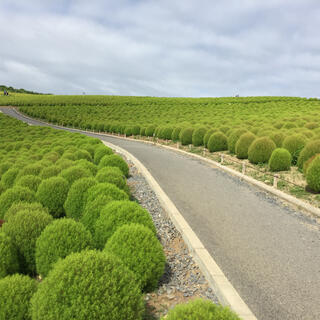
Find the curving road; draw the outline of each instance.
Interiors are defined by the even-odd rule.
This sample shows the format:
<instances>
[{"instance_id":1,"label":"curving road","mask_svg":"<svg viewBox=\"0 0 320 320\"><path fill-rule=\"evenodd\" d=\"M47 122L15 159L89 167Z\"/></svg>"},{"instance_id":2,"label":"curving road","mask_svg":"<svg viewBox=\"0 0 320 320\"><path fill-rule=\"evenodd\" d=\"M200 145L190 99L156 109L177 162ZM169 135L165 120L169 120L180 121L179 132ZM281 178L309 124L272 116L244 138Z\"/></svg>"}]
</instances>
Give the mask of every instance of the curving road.
<instances>
[{"instance_id":1,"label":"curving road","mask_svg":"<svg viewBox=\"0 0 320 320\"><path fill-rule=\"evenodd\" d=\"M287 208L272 197L249 185L201 161L161 148L135 141L122 140L117 138L88 134L110 142L124 148L140 160L151 173L179 210L223 271L240 295L259 320L293 320L297 319L310 320L320 319L320 229L318 224L296 211ZM39 125L37 120L27 120L8 108L0 108L5 113L32 124Z\"/></svg>"}]
</instances>

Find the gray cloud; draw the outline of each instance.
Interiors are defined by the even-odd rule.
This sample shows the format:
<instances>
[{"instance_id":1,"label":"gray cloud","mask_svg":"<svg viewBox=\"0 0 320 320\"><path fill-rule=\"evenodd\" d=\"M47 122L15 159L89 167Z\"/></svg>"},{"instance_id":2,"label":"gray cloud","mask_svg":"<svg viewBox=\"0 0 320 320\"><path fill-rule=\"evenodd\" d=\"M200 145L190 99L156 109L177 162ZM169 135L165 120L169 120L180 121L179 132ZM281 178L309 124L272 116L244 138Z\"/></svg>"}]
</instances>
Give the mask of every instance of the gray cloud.
<instances>
[{"instance_id":1,"label":"gray cloud","mask_svg":"<svg viewBox=\"0 0 320 320\"><path fill-rule=\"evenodd\" d=\"M33 0L31 4L21 0L1 0L0 5L0 83L45 92L78 94L84 91L91 94L151 95L160 96L229 96L238 93L243 96L254 95L320 96L318 86L320 78L320 44L318 40L320 8L316 0L272 0L265 2L250 0L236 1L186 0L182 1L156 0L117 0L101 1L64 0L48 1Z\"/></svg>"}]
</instances>

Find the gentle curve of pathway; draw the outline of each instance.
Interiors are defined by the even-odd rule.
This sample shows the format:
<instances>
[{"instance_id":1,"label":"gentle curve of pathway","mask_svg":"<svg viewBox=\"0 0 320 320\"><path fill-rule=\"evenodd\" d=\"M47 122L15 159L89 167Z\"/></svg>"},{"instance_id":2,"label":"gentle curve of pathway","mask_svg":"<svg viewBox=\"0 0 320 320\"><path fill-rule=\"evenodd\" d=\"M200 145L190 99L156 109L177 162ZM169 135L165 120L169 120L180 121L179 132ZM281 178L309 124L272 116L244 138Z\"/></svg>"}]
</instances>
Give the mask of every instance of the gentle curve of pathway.
<instances>
[{"instance_id":1,"label":"gentle curve of pathway","mask_svg":"<svg viewBox=\"0 0 320 320\"><path fill-rule=\"evenodd\" d=\"M320 319L320 236L319 225L296 211L287 208L273 198L260 190L198 160L161 148L135 141L122 140L115 137L99 135L101 139L113 143L130 152L144 164L179 210L241 296L259 320L269 320ZM27 120L15 113L13 109L1 108L3 112L32 124L40 124L35 120ZM91 136L99 136L94 134L87 134Z\"/></svg>"}]
</instances>

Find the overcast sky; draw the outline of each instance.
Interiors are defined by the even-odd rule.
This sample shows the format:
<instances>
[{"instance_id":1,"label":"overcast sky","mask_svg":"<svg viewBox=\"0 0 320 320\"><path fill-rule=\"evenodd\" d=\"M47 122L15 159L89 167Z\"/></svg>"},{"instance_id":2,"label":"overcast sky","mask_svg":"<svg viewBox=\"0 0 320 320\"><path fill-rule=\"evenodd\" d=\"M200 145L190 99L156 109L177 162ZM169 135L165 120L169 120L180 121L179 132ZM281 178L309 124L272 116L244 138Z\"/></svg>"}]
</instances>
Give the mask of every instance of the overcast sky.
<instances>
[{"instance_id":1,"label":"overcast sky","mask_svg":"<svg viewBox=\"0 0 320 320\"><path fill-rule=\"evenodd\" d=\"M320 0L175 0L54 0L0 0L0 84L37 91L61 94L107 94L163 96L231 96L237 94L241 96L260 95L320 96Z\"/></svg>"}]
</instances>

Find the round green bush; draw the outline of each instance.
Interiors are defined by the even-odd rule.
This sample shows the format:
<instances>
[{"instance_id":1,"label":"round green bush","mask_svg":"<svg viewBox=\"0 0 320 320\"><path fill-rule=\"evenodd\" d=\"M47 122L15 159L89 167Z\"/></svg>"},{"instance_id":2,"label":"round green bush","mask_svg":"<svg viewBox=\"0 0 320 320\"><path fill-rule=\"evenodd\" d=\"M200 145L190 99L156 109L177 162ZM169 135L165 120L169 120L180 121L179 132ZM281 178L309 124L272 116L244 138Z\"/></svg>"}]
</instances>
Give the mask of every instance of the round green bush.
<instances>
[{"instance_id":1,"label":"round green bush","mask_svg":"<svg viewBox=\"0 0 320 320\"><path fill-rule=\"evenodd\" d=\"M81 160L76 160L75 163L76 166L81 167L85 169L90 171L93 176L95 176L98 170L97 166L93 164L93 163L89 161L84 159L79 159Z\"/></svg>"},{"instance_id":2,"label":"round green bush","mask_svg":"<svg viewBox=\"0 0 320 320\"><path fill-rule=\"evenodd\" d=\"M304 162L311 158L314 155L318 153L320 153L320 139L316 140L313 140L308 142L302 150L299 155L297 163L298 167L302 170L303 168Z\"/></svg>"},{"instance_id":3,"label":"round green bush","mask_svg":"<svg viewBox=\"0 0 320 320\"><path fill-rule=\"evenodd\" d=\"M66 169L74 165L75 161L68 159L59 159L56 163L55 165L59 167L61 170Z\"/></svg>"},{"instance_id":4,"label":"round green bush","mask_svg":"<svg viewBox=\"0 0 320 320\"><path fill-rule=\"evenodd\" d=\"M241 136L242 135L247 132L247 130L242 128L240 129L236 129L232 131L228 137L227 142L228 146L228 150L232 153L234 154L235 152L235 147L238 140Z\"/></svg>"},{"instance_id":5,"label":"round green bush","mask_svg":"<svg viewBox=\"0 0 320 320\"><path fill-rule=\"evenodd\" d=\"M7 210L4 216L4 220L7 221L18 212L20 211L27 210L43 210L49 213L48 209L43 207L41 203L37 202L25 202L21 201L19 202L13 203L11 207Z\"/></svg>"},{"instance_id":6,"label":"round green bush","mask_svg":"<svg viewBox=\"0 0 320 320\"><path fill-rule=\"evenodd\" d=\"M203 127L202 127L195 129L192 135L192 144L195 146L202 146L203 144L203 140L205 135L207 131L207 129Z\"/></svg>"},{"instance_id":7,"label":"round green bush","mask_svg":"<svg viewBox=\"0 0 320 320\"><path fill-rule=\"evenodd\" d=\"M210 152L222 151L227 150L227 137L221 132L215 132L217 133L213 133L210 137L207 144L207 147Z\"/></svg>"},{"instance_id":8,"label":"round green bush","mask_svg":"<svg viewBox=\"0 0 320 320\"><path fill-rule=\"evenodd\" d=\"M181 127L175 127L172 132L171 139L171 140L175 142L179 140L179 136L182 129Z\"/></svg>"},{"instance_id":9,"label":"round green bush","mask_svg":"<svg viewBox=\"0 0 320 320\"><path fill-rule=\"evenodd\" d=\"M68 168L63 170L62 170L59 176L60 176L66 180L68 181L70 187L75 181L76 181L83 178L87 178L92 176L92 175L91 171L82 167L78 166L72 166Z\"/></svg>"},{"instance_id":10,"label":"round green bush","mask_svg":"<svg viewBox=\"0 0 320 320\"><path fill-rule=\"evenodd\" d=\"M104 320L117 320L121 319L132 320L140 320L144 311L144 304L141 293L137 284L133 273L127 268L123 264L118 258L112 255L95 251L84 251L79 253L73 253L64 259L57 262L52 270L39 286L31 301L31 311L33 320L53 319L66 320L74 319L81 320L95 319Z\"/></svg>"},{"instance_id":11,"label":"round green bush","mask_svg":"<svg viewBox=\"0 0 320 320\"><path fill-rule=\"evenodd\" d=\"M156 230L153 223L152 219L148 211L141 207L138 203L130 201L113 201L103 207L98 218L95 223L94 228L94 240L97 248L102 249L105 245L108 240L112 235L120 226L131 223L138 223L147 227L156 235Z\"/></svg>"},{"instance_id":12,"label":"round green bush","mask_svg":"<svg viewBox=\"0 0 320 320\"><path fill-rule=\"evenodd\" d=\"M42 179L34 175L26 175L22 176L15 181L15 185L29 188L31 191L36 192L42 180Z\"/></svg>"},{"instance_id":13,"label":"round green bush","mask_svg":"<svg viewBox=\"0 0 320 320\"><path fill-rule=\"evenodd\" d=\"M156 288L165 268L165 261L166 261L162 246L153 232L148 228L139 224L129 224L118 228L108 241L104 249L105 252L109 252L119 257L124 264L132 271L135 273L139 285L142 290L150 291Z\"/></svg>"},{"instance_id":14,"label":"round green bush","mask_svg":"<svg viewBox=\"0 0 320 320\"><path fill-rule=\"evenodd\" d=\"M47 276L55 262L57 262L60 257L62 259L71 253L93 248L93 243L91 233L84 227L82 223L77 222L72 219L63 218L63 219L56 220L45 228L36 242L36 251L35 255L37 272L42 276Z\"/></svg>"},{"instance_id":15,"label":"round green bush","mask_svg":"<svg viewBox=\"0 0 320 320\"><path fill-rule=\"evenodd\" d=\"M20 169L16 167L14 167L9 169L2 175L1 180L2 183L6 189L11 188L14 184L16 178L19 173Z\"/></svg>"},{"instance_id":16,"label":"round green bush","mask_svg":"<svg viewBox=\"0 0 320 320\"><path fill-rule=\"evenodd\" d=\"M213 133L218 132L218 129L214 128L210 129L209 129L204 136L203 141L204 148L205 146L207 149L207 145L210 137Z\"/></svg>"},{"instance_id":17,"label":"round green bush","mask_svg":"<svg viewBox=\"0 0 320 320\"><path fill-rule=\"evenodd\" d=\"M310 130L312 130L319 127L319 123L315 122L309 122L305 124L305 127Z\"/></svg>"},{"instance_id":18,"label":"round green bush","mask_svg":"<svg viewBox=\"0 0 320 320\"><path fill-rule=\"evenodd\" d=\"M154 132L155 132L156 126L154 125L149 125L148 127L147 125L145 132L146 136L150 137L153 136Z\"/></svg>"},{"instance_id":19,"label":"round green bush","mask_svg":"<svg viewBox=\"0 0 320 320\"><path fill-rule=\"evenodd\" d=\"M12 188L7 190L1 194L0 199L0 219L4 219L3 218L6 212L11 206L13 203L23 201L29 202L33 202L35 199L34 191L33 193L29 188L18 186L16 186Z\"/></svg>"},{"instance_id":20,"label":"round green bush","mask_svg":"<svg viewBox=\"0 0 320 320\"><path fill-rule=\"evenodd\" d=\"M248 157L248 150L250 146L256 138L256 137L253 133L249 132L242 134L238 140L235 146L235 151L237 158L242 159L247 159Z\"/></svg>"},{"instance_id":21,"label":"round green bush","mask_svg":"<svg viewBox=\"0 0 320 320\"><path fill-rule=\"evenodd\" d=\"M290 153L292 157L292 163L295 164L296 164L300 153L304 147L307 141L307 140L303 135L299 134L295 135L292 135L285 138L283 142L283 148L287 149Z\"/></svg>"},{"instance_id":22,"label":"round green bush","mask_svg":"<svg viewBox=\"0 0 320 320\"><path fill-rule=\"evenodd\" d=\"M112 154L114 155L105 156L102 158L99 164L98 168L101 169L101 168L110 166L113 167L118 167L123 173L127 178L129 175L129 168L127 163L118 155Z\"/></svg>"},{"instance_id":23,"label":"round green bush","mask_svg":"<svg viewBox=\"0 0 320 320\"><path fill-rule=\"evenodd\" d=\"M131 126L126 126L124 133L126 136L132 136L133 135L133 131L132 133L133 130L133 127Z\"/></svg>"},{"instance_id":24,"label":"round green bush","mask_svg":"<svg viewBox=\"0 0 320 320\"><path fill-rule=\"evenodd\" d=\"M270 137L274 142L276 144L277 148L279 148L283 147L283 141L285 140L286 136L286 134L280 131L276 132L270 135Z\"/></svg>"},{"instance_id":25,"label":"round green bush","mask_svg":"<svg viewBox=\"0 0 320 320\"><path fill-rule=\"evenodd\" d=\"M83 178L74 182L68 192L67 198L64 204L65 213L67 217L72 218L76 220L80 219L83 213L86 200L86 194L88 189L93 186L97 184L97 181L93 178Z\"/></svg>"},{"instance_id":26,"label":"round green bush","mask_svg":"<svg viewBox=\"0 0 320 320\"><path fill-rule=\"evenodd\" d=\"M163 139L170 140L171 140L172 135L174 128L172 127L164 127L162 132L163 136Z\"/></svg>"},{"instance_id":27,"label":"round green bush","mask_svg":"<svg viewBox=\"0 0 320 320\"><path fill-rule=\"evenodd\" d=\"M91 154L88 151L84 150L78 149L75 153L76 160L86 160L91 162L92 160Z\"/></svg>"},{"instance_id":28,"label":"round green bush","mask_svg":"<svg viewBox=\"0 0 320 320\"><path fill-rule=\"evenodd\" d=\"M101 183L105 182L115 184L118 188L123 189L125 189L126 185L126 179L121 170L117 167L102 167L98 172L96 176L96 180Z\"/></svg>"},{"instance_id":29,"label":"round green bush","mask_svg":"<svg viewBox=\"0 0 320 320\"><path fill-rule=\"evenodd\" d=\"M276 149L276 145L275 144L270 138L266 137L261 137L253 141L248 150L248 158L250 162L255 164L260 163L264 163L268 162L271 155L274 149Z\"/></svg>"},{"instance_id":30,"label":"round green bush","mask_svg":"<svg viewBox=\"0 0 320 320\"><path fill-rule=\"evenodd\" d=\"M193 128L185 128L181 130L179 135L179 139L182 145L188 145L192 143L192 137L194 130Z\"/></svg>"},{"instance_id":31,"label":"round green bush","mask_svg":"<svg viewBox=\"0 0 320 320\"><path fill-rule=\"evenodd\" d=\"M139 132L140 136L146 136L146 127L141 127L140 130L140 134Z\"/></svg>"},{"instance_id":32,"label":"round green bush","mask_svg":"<svg viewBox=\"0 0 320 320\"><path fill-rule=\"evenodd\" d=\"M310 189L316 192L320 192L320 155L317 155L310 164L307 170L306 174L306 178L308 186Z\"/></svg>"},{"instance_id":33,"label":"round green bush","mask_svg":"<svg viewBox=\"0 0 320 320\"><path fill-rule=\"evenodd\" d=\"M100 161L104 156L108 155L112 155L113 153L112 149L104 145L101 145L95 149L94 158L94 162L97 166L98 165Z\"/></svg>"},{"instance_id":34,"label":"round green bush","mask_svg":"<svg viewBox=\"0 0 320 320\"><path fill-rule=\"evenodd\" d=\"M18 175L17 178L27 175L31 175L38 176L43 168L43 166L42 165L38 163L36 163L28 165L20 170Z\"/></svg>"},{"instance_id":35,"label":"round green bush","mask_svg":"<svg viewBox=\"0 0 320 320\"><path fill-rule=\"evenodd\" d=\"M47 179L51 177L58 176L61 171L61 168L55 165L54 165L47 167L43 168L39 175L40 178L43 179Z\"/></svg>"},{"instance_id":36,"label":"round green bush","mask_svg":"<svg viewBox=\"0 0 320 320\"><path fill-rule=\"evenodd\" d=\"M177 305L169 311L167 317L164 319L169 320L228 320L241 320L238 316L227 307L223 307L215 304L211 301L202 299L197 299L184 304Z\"/></svg>"},{"instance_id":37,"label":"round green bush","mask_svg":"<svg viewBox=\"0 0 320 320\"><path fill-rule=\"evenodd\" d=\"M313 160L319 155L320 155L320 154L316 154L314 155L306 161L304 162L303 169L303 173L306 177L307 171L308 169Z\"/></svg>"},{"instance_id":38,"label":"round green bush","mask_svg":"<svg viewBox=\"0 0 320 320\"><path fill-rule=\"evenodd\" d=\"M270 158L269 161L269 167L271 171L283 171L290 170L291 163L292 159L292 157L290 153L287 149L281 148L276 148L272 153Z\"/></svg>"},{"instance_id":39,"label":"round green bush","mask_svg":"<svg viewBox=\"0 0 320 320\"><path fill-rule=\"evenodd\" d=\"M7 275L17 273L19 270L18 254L16 249L10 237L5 234L6 233L0 232L0 258L1 256L0 263L0 279L6 277Z\"/></svg>"},{"instance_id":40,"label":"round green bush","mask_svg":"<svg viewBox=\"0 0 320 320\"><path fill-rule=\"evenodd\" d=\"M11 238L13 243L18 251L20 261L20 265L22 269L33 274L36 270L35 261L35 247L37 238L38 238L47 225L53 221L53 217L43 210L24 210L18 212L13 216L2 226L2 231L6 234Z\"/></svg>"},{"instance_id":41,"label":"round green bush","mask_svg":"<svg viewBox=\"0 0 320 320\"><path fill-rule=\"evenodd\" d=\"M65 201L66 201L69 189L69 185L68 181L61 177L52 177L42 181L37 191L36 196L37 199L43 206L48 208L51 215L56 218L61 216L64 212L64 208L63 206Z\"/></svg>"},{"instance_id":42,"label":"round green bush","mask_svg":"<svg viewBox=\"0 0 320 320\"><path fill-rule=\"evenodd\" d=\"M8 276L0 280L0 319L7 320L31 320L30 309L30 301L33 295L37 289L37 282L29 277L24 275L14 274L16 275Z\"/></svg>"}]
</instances>

